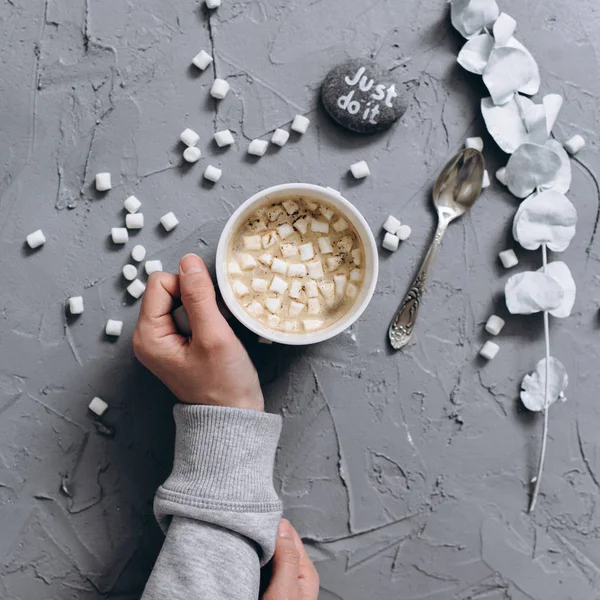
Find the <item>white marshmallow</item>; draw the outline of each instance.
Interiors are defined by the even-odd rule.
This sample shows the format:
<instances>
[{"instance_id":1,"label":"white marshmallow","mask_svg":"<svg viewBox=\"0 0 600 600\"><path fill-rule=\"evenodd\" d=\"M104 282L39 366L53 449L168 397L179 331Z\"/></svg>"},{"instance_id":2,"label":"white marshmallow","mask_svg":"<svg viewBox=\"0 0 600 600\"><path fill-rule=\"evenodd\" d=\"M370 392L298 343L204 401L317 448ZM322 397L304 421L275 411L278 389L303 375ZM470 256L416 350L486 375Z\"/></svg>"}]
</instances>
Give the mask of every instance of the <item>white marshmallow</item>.
<instances>
[{"instance_id":1,"label":"white marshmallow","mask_svg":"<svg viewBox=\"0 0 600 600\"><path fill-rule=\"evenodd\" d=\"M113 243L118 244L124 244L129 240L128 232L126 228L120 228L114 227L116 228L111 228L111 235Z\"/></svg>"},{"instance_id":2,"label":"white marshmallow","mask_svg":"<svg viewBox=\"0 0 600 600\"><path fill-rule=\"evenodd\" d=\"M294 233L293 227L288 224L284 224L277 227L277 230L281 239L283 240L285 239Z\"/></svg>"},{"instance_id":3,"label":"white marshmallow","mask_svg":"<svg viewBox=\"0 0 600 600\"><path fill-rule=\"evenodd\" d=\"M144 246L142 245L136 245L132 250L131 255L134 261L139 262L143 261L146 255L146 250Z\"/></svg>"},{"instance_id":4,"label":"white marshmallow","mask_svg":"<svg viewBox=\"0 0 600 600\"><path fill-rule=\"evenodd\" d=\"M513 249L509 249L499 253L499 257L504 267L507 269L511 268L517 265L519 261Z\"/></svg>"},{"instance_id":5,"label":"white marshmallow","mask_svg":"<svg viewBox=\"0 0 600 600\"><path fill-rule=\"evenodd\" d=\"M585 146L586 143L584 138L580 135L575 135L568 140L563 144L565 149L569 154L574 155Z\"/></svg>"},{"instance_id":6,"label":"white marshmallow","mask_svg":"<svg viewBox=\"0 0 600 600\"><path fill-rule=\"evenodd\" d=\"M261 237L262 248L267 249L275 245L278 241L278 237L276 232L271 231Z\"/></svg>"},{"instance_id":7,"label":"white marshmallow","mask_svg":"<svg viewBox=\"0 0 600 600\"><path fill-rule=\"evenodd\" d=\"M314 319L307 319L303 321L303 324L305 331L310 332L315 331L321 328L323 324L323 321Z\"/></svg>"},{"instance_id":8,"label":"white marshmallow","mask_svg":"<svg viewBox=\"0 0 600 600\"><path fill-rule=\"evenodd\" d=\"M386 232L382 245L383 248L389 251L395 251L398 249L400 240L396 235Z\"/></svg>"},{"instance_id":9,"label":"white marshmallow","mask_svg":"<svg viewBox=\"0 0 600 600\"><path fill-rule=\"evenodd\" d=\"M322 263L320 260L315 260L315 261L307 263L308 273L312 279L322 279L324 275Z\"/></svg>"},{"instance_id":10,"label":"white marshmallow","mask_svg":"<svg viewBox=\"0 0 600 600\"><path fill-rule=\"evenodd\" d=\"M282 302L281 298L277 297L267 297L265 300L265 306L271 313L276 314L280 312L282 307Z\"/></svg>"},{"instance_id":11,"label":"white marshmallow","mask_svg":"<svg viewBox=\"0 0 600 600\"><path fill-rule=\"evenodd\" d=\"M105 328L105 332L107 336L114 336L116 337L121 335L123 326L123 321L109 319L106 324Z\"/></svg>"},{"instance_id":12,"label":"white marshmallow","mask_svg":"<svg viewBox=\"0 0 600 600\"><path fill-rule=\"evenodd\" d=\"M305 306L306 305L295 301L291 301L289 307L288 312L289 316L295 317L296 316L300 315L300 313L304 310Z\"/></svg>"},{"instance_id":13,"label":"white marshmallow","mask_svg":"<svg viewBox=\"0 0 600 600\"><path fill-rule=\"evenodd\" d=\"M497 170L495 175L497 180L503 185L507 185L506 172L506 167L503 167Z\"/></svg>"},{"instance_id":14,"label":"white marshmallow","mask_svg":"<svg viewBox=\"0 0 600 600\"><path fill-rule=\"evenodd\" d=\"M311 222L311 230L316 233L328 233L329 231L329 223L320 221L313 219Z\"/></svg>"},{"instance_id":15,"label":"white marshmallow","mask_svg":"<svg viewBox=\"0 0 600 600\"><path fill-rule=\"evenodd\" d=\"M242 271L240 266L238 262L234 260L233 260L229 262L228 269L228 273L231 275L242 275Z\"/></svg>"},{"instance_id":16,"label":"white marshmallow","mask_svg":"<svg viewBox=\"0 0 600 600\"><path fill-rule=\"evenodd\" d=\"M273 344L273 341L269 339L265 338L261 336L258 336L258 343L261 344L269 345ZM270 316L266 318L272 317L274 315L268 315Z\"/></svg>"},{"instance_id":17,"label":"white marshmallow","mask_svg":"<svg viewBox=\"0 0 600 600\"><path fill-rule=\"evenodd\" d=\"M329 254L333 253L333 248L329 237L321 237L317 239L317 243L319 248L319 252L322 254Z\"/></svg>"},{"instance_id":18,"label":"white marshmallow","mask_svg":"<svg viewBox=\"0 0 600 600\"><path fill-rule=\"evenodd\" d=\"M260 278L253 278L251 284L251 286L254 291L261 292L266 292L268 288L268 281L264 279Z\"/></svg>"},{"instance_id":19,"label":"white marshmallow","mask_svg":"<svg viewBox=\"0 0 600 600\"><path fill-rule=\"evenodd\" d=\"M303 261L308 261L313 259L315 255L314 250L313 243L309 242L304 244L299 247L300 252L300 256Z\"/></svg>"},{"instance_id":20,"label":"white marshmallow","mask_svg":"<svg viewBox=\"0 0 600 600\"><path fill-rule=\"evenodd\" d=\"M206 5L208 9L213 9L218 8L221 4L221 0L205 0Z\"/></svg>"},{"instance_id":21,"label":"white marshmallow","mask_svg":"<svg viewBox=\"0 0 600 600\"><path fill-rule=\"evenodd\" d=\"M45 243L46 239L41 229L38 229L26 237L26 241L30 248L33 249L37 248Z\"/></svg>"},{"instance_id":22,"label":"white marshmallow","mask_svg":"<svg viewBox=\"0 0 600 600\"><path fill-rule=\"evenodd\" d=\"M297 202L290 200L282 202L282 205L289 216L299 211L299 206Z\"/></svg>"},{"instance_id":23,"label":"white marshmallow","mask_svg":"<svg viewBox=\"0 0 600 600\"><path fill-rule=\"evenodd\" d=\"M289 266L288 262L278 258L274 258L271 266L271 270L275 273L285 275L287 272Z\"/></svg>"},{"instance_id":24,"label":"white marshmallow","mask_svg":"<svg viewBox=\"0 0 600 600\"><path fill-rule=\"evenodd\" d=\"M264 308L262 304L256 300L253 300L246 308L247 312L252 315L256 317L261 316L264 312Z\"/></svg>"},{"instance_id":25,"label":"white marshmallow","mask_svg":"<svg viewBox=\"0 0 600 600\"><path fill-rule=\"evenodd\" d=\"M306 265L300 263L298 264L290 264L288 270L287 275L290 277L305 277L307 274L307 270Z\"/></svg>"},{"instance_id":26,"label":"white marshmallow","mask_svg":"<svg viewBox=\"0 0 600 600\"><path fill-rule=\"evenodd\" d=\"M243 239L244 248L247 250L261 250L261 238L258 234L254 236L244 236Z\"/></svg>"},{"instance_id":27,"label":"white marshmallow","mask_svg":"<svg viewBox=\"0 0 600 600\"><path fill-rule=\"evenodd\" d=\"M230 130L226 129L215 133L213 137L215 141L219 147L225 147L234 144L234 139L232 134Z\"/></svg>"},{"instance_id":28,"label":"white marshmallow","mask_svg":"<svg viewBox=\"0 0 600 600\"><path fill-rule=\"evenodd\" d=\"M336 294L338 296L343 296L346 288L347 282L347 277L344 275L335 275L334 279Z\"/></svg>"},{"instance_id":29,"label":"white marshmallow","mask_svg":"<svg viewBox=\"0 0 600 600\"><path fill-rule=\"evenodd\" d=\"M173 230L179 223L178 219L176 217L173 212L169 212L160 218L160 222L166 231L169 232Z\"/></svg>"},{"instance_id":30,"label":"white marshmallow","mask_svg":"<svg viewBox=\"0 0 600 600\"><path fill-rule=\"evenodd\" d=\"M191 147L196 146L196 145L200 139L200 137L196 132L189 128L186 128L180 135L180 139L186 146Z\"/></svg>"},{"instance_id":31,"label":"white marshmallow","mask_svg":"<svg viewBox=\"0 0 600 600\"><path fill-rule=\"evenodd\" d=\"M267 266L271 265L273 261L273 257L270 253L266 252L264 253L258 257L259 262Z\"/></svg>"},{"instance_id":32,"label":"white marshmallow","mask_svg":"<svg viewBox=\"0 0 600 600\"><path fill-rule=\"evenodd\" d=\"M288 287L288 283L284 280L277 276L276 275L273 279L269 288L269 291L277 293L282 294L286 291Z\"/></svg>"},{"instance_id":33,"label":"white marshmallow","mask_svg":"<svg viewBox=\"0 0 600 600\"><path fill-rule=\"evenodd\" d=\"M256 259L251 255L247 253L239 253L239 261L240 265L243 270L249 270L255 268L257 265Z\"/></svg>"},{"instance_id":34,"label":"white marshmallow","mask_svg":"<svg viewBox=\"0 0 600 600\"><path fill-rule=\"evenodd\" d=\"M234 280L232 283L232 288L236 296L241 297L245 296L249 293L249 289L248 288L244 283L239 280Z\"/></svg>"},{"instance_id":35,"label":"white marshmallow","mask_svg":"<svg viewBox=\"0 0 600 600\"><path fill-rule=\"evenodd\" d=\"M298 299L302 291L302 283L298 281L292 281L290 288L289 294L291 298Z\"/></svg>"},{"instance_id":36,"label":"white marshmallow","mask_svg":"<svg viewBox=\"0 0 600 600\"><path fill-rule=\"evenodd\" d=\"M278 128L274 132L271 138L271 142L276 145L282 147L287 143L290 133L285 130Z\"/></svg>"},{"instance_id":37,"label":"white marshmallow","mask_svg":"<svg viewBox=\"0 0 600 600\"><path fill-rule=\"evenodd\" d=\"M488 360L493 360L498 353L500 348L495 342L487 341L481 349L479 353L482 357Z\"/></svg>"},{"instance_id":38,"label":"white marshmallow","mask_svg":"<svg viewBox=\"0 0 600 600\"><path fill-rule=\"evenodd\" d=\"M206 179L215 183L219 181L222 175L222 170L218 168L211 165L208 165L205 170L203 176Z\"/></svg>"},{"instance_id":39,"label":"white marshmallow","mask_svg":"<svg viewBox=\"0 0 600 600\"><path fill-rule=\"evenodd\" d=\"M255 232L258 233L266 230L267 226L264 220L260 219L255 221L250 224L250 229Z\"/></svg>"},{"instance_id":40,"label":"white marshmallow","mask_svg":"<svg viewBox=\"0 0 600 600\"><path fill-rule=\"evenodd\" d=\"M163 266L161 261L159 260L150 260L145 262L145 270L147 274L148 275L149 275L154 272L162 272L163 270Z\"/></svg>"},{"instance_id":41,"label":"white marshmallow","mask_svg":"<svg viewBox=\"0 0 600 600\"><path fill-rule=\"evenodd\" d=\"M484 145L483 139L480 137L470 137L466 139L465 144L465 148L468 148L475 149L479 151L483 151Z\"/></svg>"},{"instance_id":42,"label":"white marshmallow","mask_svg":"<svg viewBox=\"0 0 600 600\"><path fill-rule=\"evenodd\" d=\"M358 287L353 283L349 283L346 287L346 295L351 298L355 298L357 296L358 292Z\"/></svg>"},{"instance_id":43,"label":"white marshmallow","mask_svg":"<svg viewBox=\"0 0 600 600\"><path fill-rule=\"evenodd\" d=\"M203 71L213 62L212 56L204 50L202 50L192 59L192 63L199 69Z\"/></svg>"},{"instance_id":44,"label":"white marshmallow","mask_svg":"<svg viewBox=\"0 0 600 600\"><path fill-rule=\"evenodd\" d=\"M68 298L68 303L69 311L72 315L76 315L84 313L84 305L82 296L76 296Z\"/></svg>"},{"instance_id":45,"label":"white marshmallow","mask_svg":"<svg viewBox=\"0 0 600 600\"><path fill-rule=\"evenodd\" d=\"M329 209L328 207L320 206L319 208L319 212L329 221L333 218L334 214L335 214L333 210Z\"/></svg>"},{"instance_id":46,"label":"white marshmallow","mask_svg":"<svg viewBox=\"0 0 600 600\"><path fill-rule=\"evenodd\" d=\"M105 413L108 408L108 404L105 401L98 397L94 397L88 406L89 410L96 414L97 416L101 416Z\"/></svg>"},{"instance_id":47,"label":"white marshmallow","mask_svg":"<svg viewBox=\"0 0 600 600\"><path fill-rule=\"evenodd\" d=\"M189 163L196 163L201 157L201 150L195 146L193 147L188 147L184 150L183 155L184 160Z\"/></svg>"},{"instance_id":48,"label":"white marshmallow","mask_svg":"<svg viewBox=\"0 0 600 600\"><path fill-rule=\"evenodd\" d=\"M336 245L340 252L346 254L350 252L353 246L353 240L352 236L344 236L335 242L335 246Z\"/></svg>"},{"instance_id":49,"label":"white marshmallow","mask_svg":"<svg viewBox=\"0 0 600 600\"><path fill-rule=\"evenodd\" d=\"M142 213L137 213L133 214L126 214L126 227L129 229L139 229L143 228L144 222L144 217Z\"/></svg>"},{"instance_id":50,"label":"white marshmallow","mask_svg":"<svg viewBox=\"0 0 600 600\"><path fill-rule=\"evenodd\" d=\"M273 314L269 314L267 317L267 325L273 329L275 329L279 327L280 321L281 320L279 316Z\"/></svg>"},{"instance_id":51,"label":"white marshmallow","mask_svg":"<svg viewBox=\"0 0 600 600\"><path fill-rule=\"evenodd\" d=\"M355 163L351 165L350 169L353 176L357 179L365 178L370 174L370 170L367 163L363 160Z\"/></svg>"},{"instance_id":52,"label":"white marshmallow","mask_svg":"<svg viewBox=\"0 0 600 600\"><path fill-rule=\"evenodd\" d=\"M122 273L124 278L129 281L133 281L137 276L138 272L137 268L134 265L130 264L125 264L122 269Z\"/></svg>"},{"instance_id":53,"label":"white marshmallow","mask_svg":"<svg viewBox=\"0 0 600 600\"><path fill-rule=\"evenodd\" d=\"M210 91L210 95L214 98L220 100L224 99L228 93L230 89L230 84L225 80L217 77L214 81Z\"/></svg>"},{"instance_id":54,"label":"white marshmallow","mask_svg":"<svg viewBox=\"0 0 600 600\"><path fill-rule=\"evenodd\" d=\"M284 258L289 258L294 257L298 255L299 249L297 245L293 243L286 243L280 245L281 253ZM299 248L302 249L302 246Z\"/></svg>"},{"instance_id":55,"label":"white marshmallow","mask_svg":"<svg viewBox=\"0 0 600 600\"><path fill-rule=\"evenodd\" d=\"M318 297L318 289L317 282L313 280L308 280L304 285L306 292L308 298L314 298Z\"/></svg>"},{"instance_id":56,"label":"white marshmallow","mask_svg":"<svg viewBox=\"0 0 600 600\"><path fill-rule=\"evenodd\" d=\"M320 301L316 298L309 298L307 307L308 305L307 311L309 315L316 315L320 314L321 310Z\"/></svg>"},{"instance_id":57,"label":"white marshmallow","mask_svg":"<svg viewBox=\"0 0 600 600\"><path fill-rule=\"evenodd\" d=\"M95 183L97 191L107 191L112 188L111 173L106 172L96 174L95 179Z\"/></svg>"},{"instance_id":58,"label":"white marshmallow","mask_svg":"<svg viewBox=\"0 0 600 600\"><path fill-rule=\"evenodd\" d=\"M142 203L133 194L124 201L123 205L125 210L132 214L137 212L141 206Z\"/></svg>"},{"instance_id":59,"label":"white marshmallow","mask_svg":"<svg viewBox=\"0 0 600 600\"><path fill-rule=\"evenodd\" d=\"M350 280L354 282L360 281L362 277L362 273L361 269L355 268L350 273Z\"/></svg>"},{"instance_id":60,"label":"white marshmallow","mask_svg":"<svg viewBox=\"0 0 600 600\"><path fill-rule=\"evenodd\" d=\"M302 115L296 115L293 120L291 125L291 129L296 132L302 134L306 133L307 130L310 123L310 120L306 117Z\"/></svg>"},{"instance_id":61,"label":"white marshmallow","mask_svg":"<svg viewBox=\"0 0 600 600\"><path fill-rule=\"evenodd\" d=\"M406 225L401 225L398 229L396 233L396 235L400 240L401 241L405 241L411 236L412 232L412 230L410 226Z\"/></svg>"},{"instance_id":62,"label":"white marshmallow","mask_svg":"<svg viewBox=\"0 0 600 600\"><path fill-rule=\"evenodd\" d=\"M318 207L318 203L313 201L307 201L306 204L307 208L312 211L315 211Z\"/></svg>"},{"instance_id":63,"label":"white marshmallow","mask_svg":"<svg viewBox=\"0 0 600 600\"><path fill-rule=\"evenodd\" d=\"M301 234L305 235L306 234L308 230L308 226L309 222L307 217L302 217L294 222L293 227L298 230Z\"/></svg>"},{"instance_id":64,"label":"white marshmallow","mask_svg":"<svg viewBox=\"0 0 600 600\"><path fill-rule=\"evenodd\" d=\"M248 154L256 156L262 156L266 153L268 146L268 141L259 139L253 139L250 143L247 150Z\"/></svg>"},{"instance_id":65,"label":"white marshmallow","mask_svg":"<svg viewBox=\"0 0 600 600\"><path fill-rule=\"evenodd\" d=\"M144 283L138 279L136 279L127 287L127 291L133 298L137 299L142 296L145 291L146 287Z\"/></svg>"},{"instance_id":66,"label":"white marshmallow","mask_svg":"<svg viewBox=\"0 0 600 600\"><path fill-rule=\"evenodd\" d=\"M482 189L486 189L486 188L490 187L491 183L489 175L489 173L486 168L483 174L482 185Z\"/></svg>"},{"instance_id":67,"label":"white marshmallow","mask_svg":"<svg viewBox=\"0 0 600 600\"><path fill-rule=\"evenodd\" d=\"M340 267L343 261L343 259L339 256L331 256L333 257L329 257L326 259L327 267L328 271L330 272L334 271Z\"/></svg>"},{"instance_id":68,"label":"white marshmallow","mask_svg":"<svg viewBox=\"0 0 600 600\"><path fill-rule=\"evenodd\" d=\"M340 233L344 231L348 228L348 224L346 220L342 218L341 218L333 224L333 227L336 232Z\"/></svg>"},{"instance_id":69,"label":"white marshmallow","mask_svg":"<svg viewBox=\"0 0 600 600\"><path fill-rule=\"evenodd\" d=\"M485 331L491 335L497 336L501 332L505 325L505 321L501 318L495 315L489 316L489 318L485 326Z\"/></svg>"},{"instance_id":70,"label":"white marshmallow","mask_svg":"<svg viewBox=\"0 0 600 600\"><path fill-rule=\"evenodd\" d=\"M361 264L361 258L362 258L360 249L354 249L356 250L352 250L351 256L352 254L353 261L356 266L360 266Z\"/></svg>"},{"instance_id":71,"label":"white marshmallow","mask_svg":"<svg viewBox=\"0 0 600 600\"><path fill-rule=\"evenodd\" d=\"M395 235L401 225L401 221L395 217L391 215L389 215L383 225L383 229L388 232Z\"/></svg>"},{"instance_id":72,"label":"white marshmallow","mask_svg":"<svg viewBox=\"0 0 600 600\"><path fill-rule=\"evenodd\" d=\"M268 209L267 214L269 221L273 222L278 220L284 213L284 210L282 206L273 206Z\"/></svg>"},{"instance_id":73,"label":"white marshmallow","mask_svg":"<svg viewBox=\"0 0 600 600\"><path fill-rule=\"evenodd\" d=\"M293 320L286 320L283 324L283 328L285 332L289 333L293 333L298 331L299 330L299 326L297 321Z\"/></svg>"},{"instance_id":74,"label":"white marshmallow","mask_svg":"<svg viewBox=\"0 0 600 600\"><path fill-rule=\"evenodd\" d=\"M327 299L332 299L335 294L335 283L328 281L330 282L323 282L319 284L319 288L323 296Z\"/></svg>"}]
</instances>

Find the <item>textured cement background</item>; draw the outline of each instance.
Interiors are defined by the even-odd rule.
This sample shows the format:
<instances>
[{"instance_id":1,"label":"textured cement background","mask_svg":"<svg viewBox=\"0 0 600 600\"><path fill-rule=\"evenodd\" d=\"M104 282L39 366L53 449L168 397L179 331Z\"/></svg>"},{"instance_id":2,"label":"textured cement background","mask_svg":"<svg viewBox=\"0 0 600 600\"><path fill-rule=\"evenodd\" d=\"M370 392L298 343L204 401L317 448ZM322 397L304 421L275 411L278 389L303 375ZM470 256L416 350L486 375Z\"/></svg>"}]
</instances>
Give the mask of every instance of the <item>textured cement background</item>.
<instances>
[{"instance_id":1,"label":"textured cement background","mask_svg":"<svg viewBox=\"0 0 600 600\"><path fill-rule=\"evenodd\" d=\"M495 183L467 217L451 227L436 263L414 343L402 354L389 355L385 342L386 327L424 252L435 225L428 194L435 175L468 135L484 132L477 106L484 91L480 78L463 73L454 60L462 42L449 25L448 8L442 0L228 0L209 18L196 0L1 0L0 5L0 598L13 600L138 599L162 540L151 515L152 494L169 470L172 448L171 397L132 357L130 339L138 307L126 300L120 271L134 242L141 242L172 271L183 253L196 250L211 261L220 230L235 207L255 191L275 183L297 180L336 186L363 211L376 233L390 211L413 226L414 236L394 255L381 254L381 278L371 307L352 331L320 346L306 349L265 348L248 341L264 381L268 407L286 418L275 474L288 514L316 556L322 579L321 600L501 600L591 600L600 597L600 438L599 373L600 234L596 235L598 207L600 63L600 10L596 0L500 1L501 7L518 19L518 35L540 62L544 92L560 92L567 98L555 132L560 139L580 131L589 141L575 163L571 197L581 215L578 235L565 255L580 288L573 317L552 323L553 350L572 376L568 402L552 409L547 469L538 511L527 516L528 484L537 460L541 419L523 412L517 401L520 379L543 355L541 317L510 318L500 339L501 355L488 366L476 359L489 313L503 314L501 291L508 274L499 267L495 253L507 247L515 200ZM394 130L376 137L356 137L332 124L317 105L317 91L323 75L338 61L361 54L374 56L398 75L411 96L408 114ZM245 155L248 140L288 123L297 112L310 115L310 132L255 162ZM123 250L108 244L109 228L123 222L122 199L133 192L142 200L147 224ZM232 92L217 110L208 95L214 70L200 74L188 65L203 46L216 55L215 73L231 82ZM182 169L177 135L188 125L202 134L202 163ZM117 429L113 439L98 434L86 407L93 394L103 396L111 405L106 421ZM62 306L67 295L83 294L86 313L66 324ZM95 172L111 170L115 188L102 198L89 187ZM236 147L219 152L210 141L214 130L227 127L236 132ZM358 158L368 160L373 176L359 183L347 179L347 167ZM223 180L212 188L201 182L200 172L209 160L224 169ZM49 239L40 252L25 252L23 238L41 226ZM124 335L112 344L102 334L107 317L124 319ZM173 209L182 223L168 236L157 227L159 216ZM487 138L486 157L493 171L506 160ZM522 265L539 267L540 255L521 252ZM64 474L69 475L71 500L58 491Z\"/></svg>"}]
</instances>

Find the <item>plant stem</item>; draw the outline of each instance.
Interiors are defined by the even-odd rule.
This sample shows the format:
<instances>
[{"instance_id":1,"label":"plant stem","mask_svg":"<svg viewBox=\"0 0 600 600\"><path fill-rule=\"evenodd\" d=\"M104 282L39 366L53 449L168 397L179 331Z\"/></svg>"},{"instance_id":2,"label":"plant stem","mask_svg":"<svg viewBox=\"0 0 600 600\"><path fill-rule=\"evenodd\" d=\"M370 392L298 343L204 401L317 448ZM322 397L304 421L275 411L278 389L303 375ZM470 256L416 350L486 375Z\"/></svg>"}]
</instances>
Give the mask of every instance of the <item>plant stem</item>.
<instances>
[{"instance_id":1,"label":"plant stem","mask_svg":"<svg viewBox=\"0 0 600 600\"><path fill-rule=\"evenodd\" d=\"M535 509L536 503L540 488L545 459L548 431L549 409L548 399L549 389L550 341L549 330L549 313L545 310L543 314L544 322L545 348L546 353L545 376L544 408L543 410L544 418L542 444L534 490L532 495L528 512L531 513ZM547 264L547 249L546 244L542 244L543 272L546 272Z\"/></svg>"}]
</instances>

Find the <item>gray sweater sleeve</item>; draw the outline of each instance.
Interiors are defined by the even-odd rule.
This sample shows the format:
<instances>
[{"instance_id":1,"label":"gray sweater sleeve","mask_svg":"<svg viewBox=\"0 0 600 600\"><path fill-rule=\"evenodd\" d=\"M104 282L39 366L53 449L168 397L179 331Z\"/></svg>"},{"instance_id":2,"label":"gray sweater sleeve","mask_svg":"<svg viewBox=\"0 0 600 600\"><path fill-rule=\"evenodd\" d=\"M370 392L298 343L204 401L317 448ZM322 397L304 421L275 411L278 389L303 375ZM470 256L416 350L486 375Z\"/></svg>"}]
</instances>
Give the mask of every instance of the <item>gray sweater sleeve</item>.
<instances>
[{"instance_id":1,"label":"gray sweater sleeve","mask_svg":"<svg viewBox=\"0 0 600 600\"><path fill-rule=\"evenodd\" d=\"M157 492L154 505L156 518L167 537L145 589L142 600L256 600L259 593L260 567L272 558L278 524L281 517L281 504L274 489L272 479L275 454L281 428L281 417L250 410L206 406L177 405L174 410L176 433L174 465L170 476Z\"/></svg>"}]
</instances>

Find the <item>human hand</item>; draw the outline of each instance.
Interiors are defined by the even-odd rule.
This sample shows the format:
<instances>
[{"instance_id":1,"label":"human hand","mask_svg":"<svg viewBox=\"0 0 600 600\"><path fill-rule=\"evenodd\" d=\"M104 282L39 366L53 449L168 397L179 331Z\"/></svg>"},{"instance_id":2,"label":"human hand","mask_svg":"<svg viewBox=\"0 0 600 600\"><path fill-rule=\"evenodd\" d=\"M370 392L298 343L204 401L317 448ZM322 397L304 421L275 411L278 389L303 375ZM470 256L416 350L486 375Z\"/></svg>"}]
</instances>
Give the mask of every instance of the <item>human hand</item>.
<instances>
[{"instance_id":1,"label":"human hand","mask_svg":"<svg viewBox=\"0 0 600 600\"><path fill-rule=\"evenodd\" d=\"M288 520L282 519L279 525L273 561L273 573L270 584L263 596L263 600L318 600L319 586L319 576L312 562L309 558L298 534Z\"/></svg>"},{"instance_id":2,"label":"human hand","mask_svg":"<svg viewBox=\"0 0 600 600\"><path fill-rule=\"evenodd\" d=\"M248 355L217 307L214 286L204 263L197 255L189 254L182 258L179 267L179 276L163 272L154 272L149 277L133 339L134 352L138 360L168 386L181 402L250 409L262 411L264 407L263 397L256 371ZM191 338L187 338L179 334L171 315L174 299L180 297L188 315L192 332Z\"/></svg>"}]
</instances>

